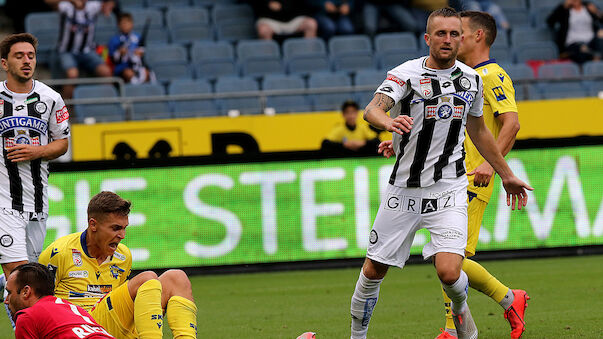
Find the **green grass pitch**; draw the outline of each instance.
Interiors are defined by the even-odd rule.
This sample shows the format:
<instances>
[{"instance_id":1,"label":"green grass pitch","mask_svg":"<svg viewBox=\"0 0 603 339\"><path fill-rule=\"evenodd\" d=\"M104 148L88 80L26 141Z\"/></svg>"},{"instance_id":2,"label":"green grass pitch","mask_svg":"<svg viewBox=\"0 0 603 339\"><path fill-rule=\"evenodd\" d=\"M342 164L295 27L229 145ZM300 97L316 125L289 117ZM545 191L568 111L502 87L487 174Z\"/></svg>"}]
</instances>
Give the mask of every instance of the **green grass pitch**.
<instances>
[{"instance_id":1,"label":"green grass pitch","mask_svg":"<svg viewBox=\"0 0 603 339\"><path fill-rule=\"evenodd\" d=\"M334 269L326 270L208 276L192 277L194 293L199 310L198 318L199 338L293 338L306 331L315 331L318 338L349 338L349 306L359 269ZM522 338L603 338L603 323L601 313L603 309L603 256L574 257L482 262L501 281L513 287L526 289L531 297L527 311L527 331ZM371 321L368 338L434 338L444 324L439 285L432 265L411 265L402 270L392 268L382 285L380 298ZM498 305L478 292L470 290L469 303L480 332L480 338L509 338L509 328ZM11 330L4 312L0 312L0 338L11 338ZM173 338L166 327L164 338Z\"/></svg>"}]
</instances>

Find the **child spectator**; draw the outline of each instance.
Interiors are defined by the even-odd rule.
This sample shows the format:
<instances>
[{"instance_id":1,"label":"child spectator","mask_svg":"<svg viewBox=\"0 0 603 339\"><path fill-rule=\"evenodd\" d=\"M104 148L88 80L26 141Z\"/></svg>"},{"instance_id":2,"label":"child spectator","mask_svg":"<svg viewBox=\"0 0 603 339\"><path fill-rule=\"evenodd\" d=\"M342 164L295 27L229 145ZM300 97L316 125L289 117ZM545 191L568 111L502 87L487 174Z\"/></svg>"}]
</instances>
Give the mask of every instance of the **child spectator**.
<instances>
[{"instance_id":1,"label":"child spectator","mask_svg":"<svg viewBox=\"0 0 603 339\"><path fill-rule=\"evenodd\" d=\"M108 46L109 50L109 54L114 65L113 75L122 77L127 83L137 84L147 82L152 78L152 74L144 65L142 60L144 53L144 49L140 46L141 42L141 36L133 31L134 23L131 14L127 13L122 13L118 18L118 26L121 33L111 38Z\"/></svg>"}]
</instances>

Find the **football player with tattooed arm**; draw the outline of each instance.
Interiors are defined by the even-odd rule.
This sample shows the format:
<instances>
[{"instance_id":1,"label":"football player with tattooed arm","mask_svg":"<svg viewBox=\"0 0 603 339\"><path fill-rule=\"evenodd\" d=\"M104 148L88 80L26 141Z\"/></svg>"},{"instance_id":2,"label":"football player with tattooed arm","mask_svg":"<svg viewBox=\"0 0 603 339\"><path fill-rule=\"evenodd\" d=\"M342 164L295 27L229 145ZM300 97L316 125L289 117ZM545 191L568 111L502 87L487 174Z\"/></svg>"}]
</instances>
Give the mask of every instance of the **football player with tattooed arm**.
<instances>
[{"instance_id":1,"label":"football player with tattooed arm","mask_svg":"<svg viewBox=\"0 0 603 339\"><path fill-rule=\"evenodd\" d=\"M48 160L54 159L64 154L68 148L69 126L68 122L69 114L61 96L42 82L33 79L36 68L37 39L31 34L23 33L8 36L0 42L0 50L2 69L7 73L6 80L0 84L0 137L2 144L2 155L0 159L0 262L4 274L0 278L0 290L3 286L6 278L16 266L29 262L36 262L41 251L46 233L46 223L48 215ZM12 319L8 307L9 319Z\"/></svg>"},{"instance_id":2,"label":"football player with tattooed arm","mask_svg":"<svg viewBox=\"0 0 603 339\"><path fill-rule=\"evenodd\" d=\"M463 144L466 129L479 151L501 177L507 194L507 204L521 209L527 202L527 190L533 189L514 175L501 154L492 135L483 122L483 83L477 72L456 59L462 36L461 16L453 8L443 8L430 13L424 39L429 47L429 55L406 62L388 72L386 79L377 90L373 99L365 109L364 118L375 127L393 132L393 142L380 144L379 150L387 156L397 155L387 189L370 233L368 251L351 300L351 338L366 338L369 322L378 299L380 285L390 266L403 267L410 254L410 250L416 231L425 227L430 233L430 242L423 247L423 258L433 260L436 271L445 292L451 300L452 315L459 339L477 338L478 332L466 302L468 283L467 275L461 270L467 242L467 179L464 160Z\"/></svg>"}]
</instances>

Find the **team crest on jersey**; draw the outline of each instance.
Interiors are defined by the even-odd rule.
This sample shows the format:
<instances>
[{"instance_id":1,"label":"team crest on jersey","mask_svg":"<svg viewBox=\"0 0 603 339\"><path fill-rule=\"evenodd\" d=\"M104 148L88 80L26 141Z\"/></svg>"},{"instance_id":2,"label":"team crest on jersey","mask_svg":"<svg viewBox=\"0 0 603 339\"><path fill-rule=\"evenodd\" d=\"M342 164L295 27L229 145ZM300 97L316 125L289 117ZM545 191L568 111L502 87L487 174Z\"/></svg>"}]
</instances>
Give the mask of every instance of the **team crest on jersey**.
<instances>
[{"instance_id":1,"label":"team crest on jersey","mask_svg":"<svg viewBox=\"0 0 603 339\"><path fill-rule=\"evenodd\" d=\"M113 278L118 279L121 273L125 272L125 270L124 270L119 267L115 265L111 265L110 268L110 272Z\"/></svg>"},{"instance_id":2,"label":"team crest on jersey","mask_svg":"<svg viewBox=\"0 0 603 339\"><path fill-rule=\"evenodd\" d=\"M425 107L426 114L425 118L428 119L445 120L450 118L457 119L462 119L464 107L461 105L457 106L453 105L450 101L451 97L444 97L439 98L442 100L436 105L429 105Z\"/></svg>"},{"instance_id":3,"label":"team crest on jersey","mask_svg":"<svg viewBox=\"0 0 603 339\"><path fill-rule=\"evenodd\" d=\"M83 265L83 261L81 252L76 249L72 249L72 255L73 261L75 266L80 267Z\"/></svg>"},{"instance_id":4,"label":"team crest on jersey","mask_svg":"<svg viewBox=\"0 0 603 339\"><path fill-rule=\"evenodd\" d=\"M466 77L461 77L459 81L460 86L465 90L469 90L471 86L471 84L468 78Z\"/></svg>"},{"instance_id":5,"label":"team crest on jersey","mask_svg":"<svg viewBox=\"0 0 603 339\"><path fill-rule=\"evenodd\" d=\"M40 101L38 102L36 102L35 106L34 104L34 109L38 114L42 114L46 113L47 109L47 105L44 102Z\"/></svg>"},{"instance_id":6,"label":"team crest on jersey","mask_svg":"<svg viewBox=\"0 0 603 339\"><path fill-rule=\"evenodd\" d=\"M431 79L422 79L418 82L420 82L420 90L424 97L426 98L430 98L433 94L433 90L431 82Z\"/></svg>"},{"instance_id":7,"label":"team crest on jersey","mask_svg":"<svg viewBox=\"0 0 603 339\"><path fill-rule=\"evenodd\" d=\"M40 145L40 141L39 137L33 137L33 138L28 135L27 135L25 130L19 130L17 131L17 135L18 136L5 138L5 142L4 143L5 149L8 149L17 145L21 144L38 146Z\"/></svg>"}]
</instances>

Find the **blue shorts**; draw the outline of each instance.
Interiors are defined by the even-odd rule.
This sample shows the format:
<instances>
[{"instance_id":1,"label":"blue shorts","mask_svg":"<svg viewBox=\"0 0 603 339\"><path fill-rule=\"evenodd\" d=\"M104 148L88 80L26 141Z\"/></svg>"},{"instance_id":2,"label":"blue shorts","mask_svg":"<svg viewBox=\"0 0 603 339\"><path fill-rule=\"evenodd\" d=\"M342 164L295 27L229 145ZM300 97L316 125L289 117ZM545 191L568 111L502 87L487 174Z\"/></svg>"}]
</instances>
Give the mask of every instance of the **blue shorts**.
<instances>
[{"instance_id":1,"label":"blue shorts","mask_svg":"<svg viewBox=\"0 0 603 339\"><path fill-rule=\"evenodd\" d=\"M72 68L82 68L90 72L95 72L96 68L101 64L104 63L102 59L99 55L94 52L82 53L77 54L73 53L66 52L60 54L60 60L62 68L65 71Z\"/></svg>"}]
</instances>

